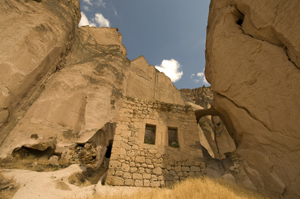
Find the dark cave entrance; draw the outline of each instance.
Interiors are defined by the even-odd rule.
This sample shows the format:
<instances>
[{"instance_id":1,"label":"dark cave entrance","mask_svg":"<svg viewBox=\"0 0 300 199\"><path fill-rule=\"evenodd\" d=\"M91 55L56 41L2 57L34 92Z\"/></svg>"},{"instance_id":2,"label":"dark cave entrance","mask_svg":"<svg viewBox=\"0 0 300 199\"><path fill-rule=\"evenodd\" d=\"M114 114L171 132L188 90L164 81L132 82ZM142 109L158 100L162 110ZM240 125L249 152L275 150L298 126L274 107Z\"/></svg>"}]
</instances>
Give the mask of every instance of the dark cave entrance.
<instances>
[{"instance_id":1,"label":"dark cave entrance","mask_svg":"<svg viewBox=\"0 0 300 199\"><path fill-rule=\"evenodd\" d=\"M113 143L113 140L109 140L109 145L107 146L106 155L105 153L105 158L108 158L108 160L111 156L112 147Z\"/></svg>"}]
</instances>

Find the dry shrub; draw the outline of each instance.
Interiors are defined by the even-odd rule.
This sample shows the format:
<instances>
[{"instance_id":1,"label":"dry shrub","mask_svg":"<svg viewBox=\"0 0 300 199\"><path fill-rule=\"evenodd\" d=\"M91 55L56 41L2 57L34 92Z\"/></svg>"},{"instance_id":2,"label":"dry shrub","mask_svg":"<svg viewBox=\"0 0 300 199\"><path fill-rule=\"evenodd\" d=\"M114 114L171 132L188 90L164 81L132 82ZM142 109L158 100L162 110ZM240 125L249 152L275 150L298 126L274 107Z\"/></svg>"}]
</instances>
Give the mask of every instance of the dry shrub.
<instances>
[{"instance_id":1,"label":"dry shrub","mask_svg":"<svg viewBox=\"0 0 300 199\"><path fill-rule=\"evenodd\" d=\"M71 184L78 186L88 186L92 184L86 179L86 176L81 173L75 173L73 174L70 176L69 175L68 182Z\"/></svg>"},{"instance_id":2,"label":"dry shrub","mask_svg":"<svg viewBox=\"0 0 300 199\"><path fill-rule=\"evenodd\" d=\"M11 199L17 191L19 187L18 186L16 182L12 179L10 179L6 178L0 171L0 199Z\"/></svg>"},{"instance_id":3,"label":"dry shrub","mask_svg":"<svg viewBox=\"0 0 300 199\"><path fill-rule=\"evenodd\" d=\"M132 194L120 193L109 193L101 195L90 197L89 199L126 199L209 199L264 199L277 198L264 194L255 192L247 189L240 186L227 181L221 180L213 180L205 177L203 178L191 178L179 183L175 184L172 188L154 189L138 189ZM105 186L102 188L105 189Z\"/></svg>"}]
</instances>

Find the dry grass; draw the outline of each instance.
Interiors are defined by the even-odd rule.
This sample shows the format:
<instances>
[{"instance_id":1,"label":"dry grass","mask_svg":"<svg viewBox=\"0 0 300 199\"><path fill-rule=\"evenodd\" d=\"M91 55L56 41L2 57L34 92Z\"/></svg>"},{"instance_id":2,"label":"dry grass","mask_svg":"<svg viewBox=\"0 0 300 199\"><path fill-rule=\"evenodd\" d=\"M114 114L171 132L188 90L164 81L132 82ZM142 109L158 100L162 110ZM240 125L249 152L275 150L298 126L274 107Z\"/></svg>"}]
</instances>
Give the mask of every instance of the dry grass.
<instances>
[{"instance_id":1,"label":"dry grass","mask_svg":"<svg viewBox=\"0 0 300 199\"><path fill-rule=\"evenodd\" d=\"M0 199L11 199L18 189L18 185L17 184L13 179L9 179L5 177L4 176L0 171Z\"/></svg>"},{"instance_id":2,"label":"dry grass","mask_svg":"<svg viewBox=\"0 0 300 199\"><path fill-rule=\"evenodd\" d=\"M151 190L142 189L138 190L132 194L126 194L126 192L113 194L109 193L99 196L93 196L88 199L269 199L277 197L272 197L265 194L260 194L256 192L249 190L235 184L226 181L220 180L212 180L208 178L191 178L187 180L174 185L171 189L166 188L162 189L149 189ZM105 187L102 188L105 189Z\"/></svg>"}]
</instances>

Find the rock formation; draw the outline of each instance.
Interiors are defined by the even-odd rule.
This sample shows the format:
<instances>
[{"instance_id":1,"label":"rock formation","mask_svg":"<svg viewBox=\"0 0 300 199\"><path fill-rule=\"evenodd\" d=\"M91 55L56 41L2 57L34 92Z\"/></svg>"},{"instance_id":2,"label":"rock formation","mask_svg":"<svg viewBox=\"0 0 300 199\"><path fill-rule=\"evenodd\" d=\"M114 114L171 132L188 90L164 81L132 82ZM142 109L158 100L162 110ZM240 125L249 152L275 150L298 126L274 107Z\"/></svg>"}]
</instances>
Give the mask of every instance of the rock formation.
<instances>
[{"instance_id":1,"label":"rock formation","mask_svg":"<svg viewBox=\"0 0 300 199\"><path fill-rule=\"evenodd\" d=\"M200 144L207 150L208 154L205 155L216 159L221 160L229 156L235 149L235 145L233 140L230 136L226 128L221 120L218 116L218 112L211 106L213 99L213 92L211 88L203 86L203 87L192 89L182 89L180 90L184 97L186 101L190 101L204 108L195 111L196 117L199 124Z\"/></svg>"},{"instance_id":2,"label":"rock formation","mask_svg":"<svg viewBox=\"0 0 300 199\"><path fill-rule=\"evenodd\" d=\"M54 165L63 160L70 164L77 163L99 167L103 162L112 144L119 112L124 96L179 105L189 104L195 109L207 108L206 112L196 112L197 119L201 117L199 130L206 143L201 143L212 157L220 160L230 156L234 166L222 161L226 173L223 177L255 190L266 190L290 198L300 198L300 148L299 97L300 38L298 34L300 18L299 10L300 4L297 0L286 1L278 0L271 1L219 0L211 0L209 19L207 30L206 71L206 78L212 84L213 97L210 89L182 90L189 98L180 93L166 76L147 63L143 56L131 61L126 58L126 50L122 43L122 37L115 28L102 28L78 27L80 13L78 0L35 0L19 1L8 0L0 2L1 34L0 60L0 159L11 155L45 157ZM228 135L232 137L235 143L234 147ZM236 145L237 149L231 153ZM214 116L203 116L207 114Z\"/></svg>"},{"instance_id":3,"label":"rock formation","mask_svg":"<svg viewBox=\"0 0 300 199\"><path fill-rule=\"evenodd\" d=\"M37 157L45 156L51 160L59 158L70 163L90 164L99 167L103 161L107 148L112 146L115 125L118 120L118 113L124 96L140 98L144 99L185 105L180 93L166 76L148 64L143 56L131 61L126 58L126 50L122 43L122 37L115 28L103 28L77 27L80 17L79 0L54 2L47 0L21 2L15 1L5 1L1 3L1 18L7 20L2 26L1 36L3 43L0 49L0 75L1 79L0 86L1 91L0 100L0 157L2 158L12 155L25 156L29 153ZM11 26L13 20L15 26Z\"/></svg>"},{"instance_id":4,"label":"rock formation","mask_svg":"<svg viewBox=\"0 0 300 199\"><path fill-rule=\"evenodd\" d=\"M237 148L231 157L235 165L226 172L233 175L238 183L250 188L258 190L265 190L282 195L286 198L300 198L300 135L299 110L300 66L299 29L300 16L299 12L300 2L296 0L286 1L277 0L273 1L217 0L211 0L207 31L206 54L206 77L212 86L214 97L213 106L218 112L235 141Z\"/></svg>"}]
</instances>

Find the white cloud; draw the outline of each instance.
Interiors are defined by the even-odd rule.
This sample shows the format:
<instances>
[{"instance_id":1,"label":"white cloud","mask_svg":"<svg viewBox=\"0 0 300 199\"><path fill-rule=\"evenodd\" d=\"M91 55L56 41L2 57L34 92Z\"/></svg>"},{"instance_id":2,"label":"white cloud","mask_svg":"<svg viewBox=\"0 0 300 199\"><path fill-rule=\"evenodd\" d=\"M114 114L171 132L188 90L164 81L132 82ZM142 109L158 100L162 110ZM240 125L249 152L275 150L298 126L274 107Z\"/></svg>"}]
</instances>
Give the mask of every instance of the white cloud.
<instances>
[{"instance_id":1,"label":"white cloud","mask_svg":"<svg viewBox=\"0 0 300 199\"><path fill-rule=\"evenodd\" d=\"M87 6L83 6L83 9L86 11L90 11L89 7Z\"/></svg>"},{"instance_id":2,"label":"white cloud","mask_svg":"<svg viewBox=\"0 0 300 199\"><path fill-rule=\"evenodd\" d=\"M115 7L115 6L112 7L115 15L116 16L118 16L117 11Z\"/></svg>"},{"instance_id":3,"label":"white cloud","mask_svg":"<svg viewBox=\"0 0 300 199\"><path fill-rule=\"evenodd\" d=\"M96 4L100 7L101 7L101 6L105 8L106 7L105 4L104 0L97 0Z\"/></svg>"},{"instance_id":4,"label":"white cloud","mask_svg":"<svg viewBox=\"0 0 300 199\"><path fill-rule=\"evenodd\" d=\"M155 68L159 70L161 72L166 73L164 74L170 78L172 82L175 82L179 80L183 74L183 72L181 71L179 71L179 69L181 66L179 62L173 59L169 60L163 60L160 66L155 66Z\"/></svg>"},{"instance_id":5,"label":"white cloud","mask_svg":"<svg viewBox=\"0 0 300 199\"><path fill-rule=\"evenodd\" d=\"M205 77L204 70L203 68L203 71L198 73L197 74L196 76L199 78L193 79L195 75L193 74L191 76L192 79L197 83L201 81L203 81L201 82L205 85L210 85L206 79Z\"/></svg>"},{"instance_id":6,"label":"white cloud","mask_svg":"<svg viewBox=\"0 0 300 199\"><path fill-rule=\"evenodd\" d=\"M82 26L86 26L87 25L91 27L94 26L95 28L96 24L91 22L90 22L86 16L82 11L81 14L81 19L78 26L81 27Z\"/></svg>"},{"instance_id":7,"label":"white cloud","mask_svg":"<svg viewBox=\"0 0 300 199\"><path fill-rule=\"evenodd\" d=\"M83 0L84 2L90 5L93 5L90 0Z\"/></svg>"},{"instance_id":8,"label":"white cloud","mask_svg":"<svg viewBox=\"0 0 300 199\"><path fill-rule=\"evenodd\" d=\"M204 77L204 72L201 72L197 73L197 76L200 77Z\"/></svg>"},{"instance_id":9,"label":"white cloud","mask_svg":"<svg viewBox=\"0 0 300 199\"><path fill-rule=\"evenodd\" d=\"M82 13L81 11L81 19L78 26L80 27L81 26L85 26L87 25L91 27L110 27L110 23L108 19L104 18L104 17L101 13L97 13L95 14L95 18L94 18L90 20L88 20L88 19L83 11Z\"/></svg>"},{"instance_id":10,"label":"white cloud","mask_svg":"<svg viewBox=\"0 0 300 199\"><path fill-rule=\"evenodd\" d=\"M104 18L104 16L100 13L96 13L95 15L95 19L96 23L100 26L98 27L110 27L110 23L108 19Z\"/></svg>"}]
</instances>

